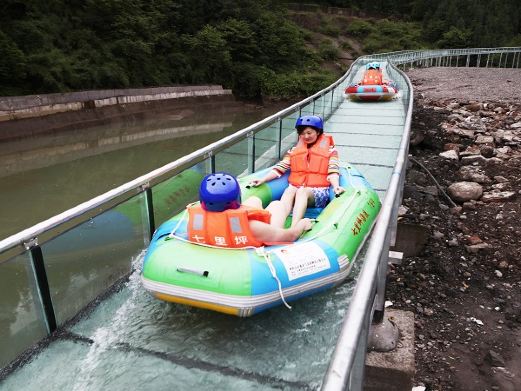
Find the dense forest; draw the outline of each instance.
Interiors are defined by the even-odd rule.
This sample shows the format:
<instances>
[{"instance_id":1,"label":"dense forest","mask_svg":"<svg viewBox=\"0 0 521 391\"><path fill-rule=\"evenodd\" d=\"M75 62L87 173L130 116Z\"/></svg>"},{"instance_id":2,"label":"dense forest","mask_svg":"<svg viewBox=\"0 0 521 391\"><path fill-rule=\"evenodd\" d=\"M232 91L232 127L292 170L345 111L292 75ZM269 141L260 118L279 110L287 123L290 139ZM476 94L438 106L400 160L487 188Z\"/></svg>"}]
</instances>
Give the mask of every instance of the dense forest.
<instances>
[{"instance_id":1,"label":"dense forest","mask_svg":"<svg viewBox=\"0 0 521 391\"><path fill-rule=\"evenodd\" d=\"M419 22L421 27L421 38L432 47L445 48L480 47L515 46L521 46L521 6L519 0L442 0L438 1L424 0L317 0L312 3L328 6L348 8L365 12L368 16L393 17L404 21Z\"/></svg>"},{"instance_id":2,"label":"dense forest","mask_svg":"<svg viewBox=\"0 0 521 391\"><path fill-rule=\"evenodd\" d=\"M94 89L212 83L222 84L241 97L253 98L261 96L304 96L322 88L338 77L333 72L324 70L323 61L336 60L334 48L313 49L306 41L307 32L288 18L287 3L273 0L4 0L0 4L0 95L14 95ZM364 12L369 16L389 18L377 23L357 19L346 25L342 33L361 39L370 38L364 45L366 52L426 47L459 47L521 45L520 23L521 15L517 0L444 0L437 2L426 0L374 0L370 2L359 0L307 1L322 6L346 7Z\"/></svg>"}]
</instances>

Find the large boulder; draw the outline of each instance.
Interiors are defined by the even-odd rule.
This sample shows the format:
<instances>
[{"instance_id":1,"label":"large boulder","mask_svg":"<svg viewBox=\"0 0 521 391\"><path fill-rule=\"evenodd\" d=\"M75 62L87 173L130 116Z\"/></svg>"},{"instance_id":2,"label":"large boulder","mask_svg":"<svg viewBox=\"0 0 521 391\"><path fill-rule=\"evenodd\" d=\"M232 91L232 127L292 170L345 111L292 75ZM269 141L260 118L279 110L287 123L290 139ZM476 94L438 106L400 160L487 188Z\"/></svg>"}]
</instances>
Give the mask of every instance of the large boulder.
<instances>
[{"instance_id":1,"label":"large boulder","mask_svg":"<svg viewBox=\"0 0 521 391\"><path fill-rule=\"evenodd\" d=\"M481 185L475 182L468 182L464 181L451 184L447 189L449 194L452 199L458 202L462 202L479 199L483 193L483 189Z\"/></svg>"}]
</instances>

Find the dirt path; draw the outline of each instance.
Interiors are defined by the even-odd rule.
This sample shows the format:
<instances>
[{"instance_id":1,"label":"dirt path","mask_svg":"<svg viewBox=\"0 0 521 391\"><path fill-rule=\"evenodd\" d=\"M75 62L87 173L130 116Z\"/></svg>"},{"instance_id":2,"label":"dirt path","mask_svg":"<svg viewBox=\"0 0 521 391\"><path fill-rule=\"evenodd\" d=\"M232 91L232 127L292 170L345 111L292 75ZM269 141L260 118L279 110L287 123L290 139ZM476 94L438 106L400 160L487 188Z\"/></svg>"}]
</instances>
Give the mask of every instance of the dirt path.
<instances>
[{"instance_id":1,"label":"dirt path","mask_svg":"<svg viewBox=\"0 0 521 391\"><path fill-rule=\"evenodd\" d=\"M402 263L391 270L388 287L388 298L394 307L415 312L415 347L416 369L415 384L429 390L493 390L510 391L521 390L521 198L521 106L520 102L521 70L464 69L431 68L408 72L415 87L416 104L413 120L411 153L414 159L426 166L441 186L441 191L418 164L412 164L408 171L403 200L407 212L400 218L400 222L426 227L429 237L426 246L419 255L405 258ZM471 199L456 201L456 208L440 191L449 192L455 182L470 182L481 191Z\"/></svg>"}]
</instances>

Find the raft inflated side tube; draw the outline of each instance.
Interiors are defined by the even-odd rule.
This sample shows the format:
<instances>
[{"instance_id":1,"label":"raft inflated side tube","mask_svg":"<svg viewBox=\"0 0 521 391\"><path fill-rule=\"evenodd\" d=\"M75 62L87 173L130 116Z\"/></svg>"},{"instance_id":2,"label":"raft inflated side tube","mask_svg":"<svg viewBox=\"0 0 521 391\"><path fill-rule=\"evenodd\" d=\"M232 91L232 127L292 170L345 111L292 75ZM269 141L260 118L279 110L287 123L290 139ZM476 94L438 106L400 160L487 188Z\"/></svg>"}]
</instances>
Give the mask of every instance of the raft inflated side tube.
<instances>
[{"instance_id":1,"label":"raft inflated side tube","mask_svg":"<svg viewBox=\"0 0 521 391\"><path fill-rule=\"evenodd\" d=\"M187 214L182 212L161 225L154 235L144 261L142 277L143 286L159 299L239 316L249 316L281 304L285 301L292 301L332 287L345 279L349 273L353 260L371 229L381 206L377 194L354 167L341 168L340 182L346 190L338 199L332 194L331 202L322 210L318 211L317 221L311 230L305 233L294 244L242 249L215 248L187 242ZM244 185L266 174L267 169L240 179L244 200L253 195L260 197L264 206L274 199L278 199L287 185L287 175L253 188L246 189Z\"/></svg>"}]
</instances>

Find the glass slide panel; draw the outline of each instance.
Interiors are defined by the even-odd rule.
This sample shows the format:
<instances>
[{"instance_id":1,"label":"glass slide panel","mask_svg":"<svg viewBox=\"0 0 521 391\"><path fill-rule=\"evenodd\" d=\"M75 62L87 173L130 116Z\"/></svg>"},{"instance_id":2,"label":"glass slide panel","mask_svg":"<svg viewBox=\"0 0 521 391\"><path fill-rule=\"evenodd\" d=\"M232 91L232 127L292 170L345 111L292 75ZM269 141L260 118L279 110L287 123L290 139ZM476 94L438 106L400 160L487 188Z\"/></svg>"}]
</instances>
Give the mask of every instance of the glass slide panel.
<instances>
[{"instance_id":1,"label":"glass slide panel","mask_svg":"<svg viewBox=\"0 0 521 391\"><path fill-rule=\"evenodd\" d=\"M223 171L231 174L235 176L244 175L248 174L248 164L249 160L248 151L248 144L250 141L246 138L220 152L215 155L216 167L216 172Z\"/></svg>"},{"instance_id":2,"label":"glass slide panel","mask_svg":"<svg viewBox=\"0 0 521 391\"><path fill-rule=\"evenodd\" d=\"M269 127L258 132L255 136L255 159L256 157L255 170L257 171L261 169L269 167L276 163L279 159L277 146L280 128L280 123L276 122Z\"/></svg>"},{"instance_id":3,"label":"glass slide panel","mask_svg":"<svg viewBox=\"0 0 521 391\"><path fill-rule=\"evenodd\" d=\"M199 185L203 177L210 172L209 161L205 161L194 166L157 185L152 188L154 211L155 221L156 227L185 208L186 205L197 200Z\"/></svg>"},{"instance_id":4,"label":"glass slide panel","mask_svg":"<svg viewBox=\"0 0 521 391\"><path fill-rule=\"evenodd\" d=\"M62 324L75 315L91 301L107 289L120 278L130 271L132 259L143 249L148 238L148 223L144 224L143 212L145 207L144 192L115 207L101 214L46 243L42 247L49 283L51 295L58 325Z\"/></svg>"},{"instance_id":5,"label":"glass slide panel","mask_svg":"<svg viewBox=\"0 0 521 391\"><path fill-rule=\"evenodd\" d=\"M309 104L303 107L302 106L301 113L302 116L307 115L313 115L314 108L314 104L315 103L311 102Z\"/></svg>"},{"instance_id":6,"label":"glass slide panel","mask_svg":"<svg viewBox=\"0 0 521 391\"><path fill-rule=\"evenodd\" d=\"M47 330L43 315L43 309L38 295L30 259L29 253L25 253L0 264L0 339L1 343L0 356L0 368L3 368L29 347L43 338L47 335Z\"/></svg>"},{"instance_id":7,"label":"glass slide panel","mask_svg":"<svg viewBox=\"0 0 521 391\"><path fill-rule=\"evenodd\" d=\"M315 101L314 110L314 115L317 115L323 118L324 103L324 99L322 96Z\"/></svg>"},{"instance_id":8,"label":"glass slide panel","mask_svg":"<svg viewBox=\"0 0 521 391\"><path fill-rule=\"evenodd\" d=\"M299 111L289 115L282 120L282 145L281 149L283 154L293 146L297 144L298 138L297 133L295 127L295 123L299 116Z\"/></svg>"},{"instance_id":9,"label":"glass slide panel","mask_svg":"<svg viewBox=\"0 0 521 391\"><path fill-rule=\"evenodd\" d=\"M323 107L323 111L324 119L328 117L331 113L332 104L331 99L332 101L332 95L331 91L324 96Z\"/></svg>"}]
</instances>

